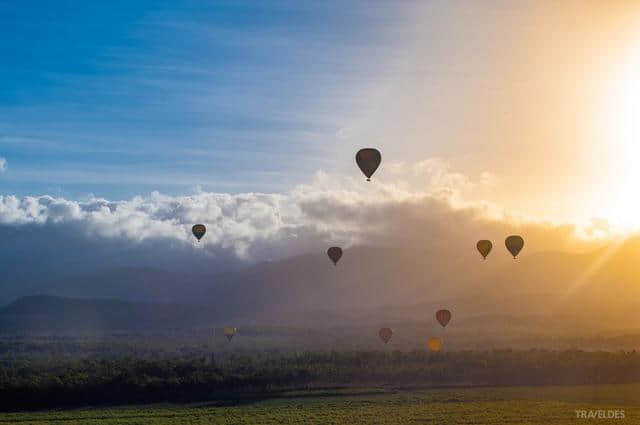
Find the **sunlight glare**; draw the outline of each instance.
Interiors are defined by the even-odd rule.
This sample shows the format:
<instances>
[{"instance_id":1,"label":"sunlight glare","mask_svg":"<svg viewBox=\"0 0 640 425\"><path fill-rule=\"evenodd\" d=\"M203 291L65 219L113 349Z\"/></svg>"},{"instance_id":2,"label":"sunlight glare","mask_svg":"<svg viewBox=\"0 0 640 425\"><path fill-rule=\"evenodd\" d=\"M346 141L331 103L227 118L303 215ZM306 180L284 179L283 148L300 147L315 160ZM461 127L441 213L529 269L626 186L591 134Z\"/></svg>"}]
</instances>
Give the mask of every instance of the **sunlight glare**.
<instances>
[{"instance_id":1,"label":"sunlight glare","mask_svg":"<svg viewBox=\"0 0 640 425\"><path fill-rule=\"evenodd\" d=\"M640 120L640 39L626 53L611 78L606 95L607 99L605 108L606 128L605 142L614 160L609 172L608 192L601 199L606 217L614 224L629 230L640 228L640 196L638 196L638 185L640 178ZM594 163L598 167L598 158ZM600 172L597 168L594 172Z\"/></svg>"}]
</instances>

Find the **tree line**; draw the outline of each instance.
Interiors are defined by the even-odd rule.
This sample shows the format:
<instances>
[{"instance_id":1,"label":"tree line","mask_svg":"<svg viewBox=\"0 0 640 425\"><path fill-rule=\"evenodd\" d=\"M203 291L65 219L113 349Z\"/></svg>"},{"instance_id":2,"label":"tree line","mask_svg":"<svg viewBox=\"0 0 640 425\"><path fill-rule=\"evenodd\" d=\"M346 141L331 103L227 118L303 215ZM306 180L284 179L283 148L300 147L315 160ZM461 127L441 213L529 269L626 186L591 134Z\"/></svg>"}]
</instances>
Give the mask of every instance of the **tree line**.
<instances>
[{"instance_id":1,"label":"tree line","mask_svg":"<svg viewBox=\"0 0 640 425\"><path fill-rule=\"evenodd\" d=\"M230 400L251 397L273 396L282 391L342 386L475 386L602 384L640 382L640 354L635 351L606 352L525 350L503 350L432 353L423 350L386 352L382 351L305 352L291 353L266 352L249 354L228 354L218 359L215 355L144 359L132 357L110 359L98 358L65 361L52 359L40 363L26 360L3 360L0 366L0 408L4 410L107 404L162 402L182 402L206 400Z\"/></svg>"}]
</instances>

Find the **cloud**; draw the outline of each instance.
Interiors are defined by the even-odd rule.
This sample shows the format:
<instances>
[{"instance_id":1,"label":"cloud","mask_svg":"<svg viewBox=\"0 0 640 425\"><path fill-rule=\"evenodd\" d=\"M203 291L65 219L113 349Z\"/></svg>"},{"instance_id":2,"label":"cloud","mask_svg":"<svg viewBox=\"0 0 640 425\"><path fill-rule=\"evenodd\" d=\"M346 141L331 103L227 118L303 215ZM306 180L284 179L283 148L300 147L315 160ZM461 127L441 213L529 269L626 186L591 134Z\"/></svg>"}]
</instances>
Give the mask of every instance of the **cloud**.
<instances>
[{"instance_id":1,"label":"cloud","mask_svg":"<svg viewBox=\"0 0 640 425\"><path fill-rule=\"evenodd\" d=\"M529 252L551 249L584 248L573 226L532 222L487 201L469 199L466 195L487 182L496 184L497 179L484 174L475 181L455 170L443 159L430 159L412 164L392 164L382 177L367 182L362 178L345 177L318 172L310 183L298 185L287 193L214 193L201 190L190 196L168 196L157 192L123 201L115 201L94 197L79 201L46 195L32 197L0 196L0 273L15 273L14 279L80 272L113 267L149 267L179 271L222 272L254 262L275 260L301 254L325 251L327 246L337 244L346 248L358 245L386 246L417 249L459 255L461 246L473 246L476 240L487 238L497 241L512 233L524 234ZM208 232L199 244L190 233L194 223L205 223ZM604 223L599 223L598 232L592 231L591 236L606 237ZM473 250L462 250L465 254L474 255ZM415 180L424 184L417 188Z\"/></svg>"},{"instance_id":2,"label":"cloud","mask_svg":"<svg viewBox=\"0 0 640 425\"><path fill-rule=\"evenodd\" d=\"M7 167L7 161L5 158L1 157L0 158L0 173L4 173L6 171Z\"/></svg>"},{"instance_id":3,"label":"cloud","mask_svg":"<svg viewBox=\"0 0 640 425\"><path fill-rule=\"evenodd\" d=\"M483 185L486 175L475 180L455 170L444 160L432 159L411 164L397 164L387 167L369 183L364 179L317 172L310 183L298 185L286 193L214 193L200 190L189 196L170 196L156 192L122 201L92 197L82 200L71 200L50 195L21 197L0 195L0 273L7 284L2 288L5 301L29 293L39 293L58 287L60 282L79 282L66 292L73 295L92 288L90 279L122 269L145 268L177 273L166 278L186 293L188 284L180 276L202 275L205 279L190 278L201 284L215 286L213 276L243 268L252 263L276 260L309 253L324 253L329 245L391 247L393 252L412 251L412 257L445 260L477 259L474 245L478 239L491 239L497 248L508 234L521 233L526 239L526 255L549 250L583 250L594 247L576 237L576 227L531 221L487 201L469 199L467 195ZM104 294L129 294L131 284L116 277L105 280ZM199 244L190 233L194 223L205 223L208 232ZM606 237L606 223L599 222L591 237ZM152 291L156 282L136 282L138 290ZM123 274L134 280L138 273L128 271ZM141 292L132 295L145 299ZM416 180L425 183L418 188Z\"/></svg>"}]
</instances>

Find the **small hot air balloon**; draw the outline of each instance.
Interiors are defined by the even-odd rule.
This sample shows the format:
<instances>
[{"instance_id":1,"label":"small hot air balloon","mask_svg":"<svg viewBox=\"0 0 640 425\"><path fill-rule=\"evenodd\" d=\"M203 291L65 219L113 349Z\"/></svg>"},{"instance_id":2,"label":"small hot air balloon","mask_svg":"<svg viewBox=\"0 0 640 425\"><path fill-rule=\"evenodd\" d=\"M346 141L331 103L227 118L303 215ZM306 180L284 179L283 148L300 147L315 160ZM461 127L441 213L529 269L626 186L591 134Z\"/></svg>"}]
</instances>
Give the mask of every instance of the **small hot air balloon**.
<instances>
[{"instance_id":1,"label":"small hot air balloon","mask_svg":"<svg viewBox=\"0 0 640 425\"><path fill-rule=\"evenodd\" d=\"M224 327L223 332L225 336L228 340L230 342L233 337L236 333L237 332L237 328L228 326L226 327Z\"/></svg>"},{"instance_id":2,"label":"small hot air balloon","mask_svg":"<svg viewBox=\"0 0 640 425\"><path fill-rule=\"evenodd\" d=\"M522 249L524 245L524 241L522 237L518 235L510 235L505 240L505 245L508 250L513 256L514 260L516 257Z\"/></svg>"},{"instance_id":3,"label":"small hot air balloon","mask_svg":"<svg viewBox=\"0 0 640 425\"><path fill-rule=\"evenodd\" d=\"M436 312L436 318L439 323L444 327L448 324L451 319L452 315L450 311L445 309L441 309Z\"/></svg>"},{"instance_id":4,"label":"small hot air balloon","mask_svg":"<svg viewBox=\"0 0 640 425\"><path fill-rule=\"evenodd\" d=\"M430 351L435 352L439 352L442 350L443 346L443 341L441 338L437 337L431 337L433 338L429 338L427 345Z\"/></svg>"},{"instance_id":5,"label":"small hot air balloon","mask_svg":"<svg viewBox=\"0 0 640 425\"><path fill-rule=\"evenodd\" d=\"M492 249L492 242L488 240L481 240L477 242L477 249L483 257L483 259L487 259L486 258Z\"/></svg>"},{"instance_id":6,"label":"small hot air balloon","mask_svg":"<svg viewBox=\"0 0 640 425\"><path fill-rule=\"evenodd\" d=\"M393 334L393 330L388 327L384 327L380 329L378 333L381 340L386 344L389 342Z\"/></svg>"},{"instance_id":7,"label":"small hot air balloon","mask_svg":"<svg viewBox=\"0 0 640 425\"><path fill-rule=\"evenodd\" d=\"M337 265L337 263L340 259L342 256L343 252L341 248L337 247L333 246L335 247L331 247L327 250L327 254L334 264L335 265Z\"/></svg>"},{"instance_id":8,"label":"small hot air balloon","mask_svg":"<svg viewBox=\"0 0 640 425\"><path fill-rule=\"evenodd\" d=\"M381 156L380 152L376 149L372 148L365 148L358 151L356 155L356 162L358 166L367 178L369 182L371 177L379 166L381 162Z\"/></svg>"},{"instance_id":9,"label":"small hot air balloon","mask_svg":"<svg viewBox=\"0 0 640 425\"><path fill-rule=\"evenodd\" d=\"M205 225L201 224L197 224L192 227L192 231L193 235L197 238L198 242L199 242L206 232L206 228Z\"/></svg>"}]
</instances>

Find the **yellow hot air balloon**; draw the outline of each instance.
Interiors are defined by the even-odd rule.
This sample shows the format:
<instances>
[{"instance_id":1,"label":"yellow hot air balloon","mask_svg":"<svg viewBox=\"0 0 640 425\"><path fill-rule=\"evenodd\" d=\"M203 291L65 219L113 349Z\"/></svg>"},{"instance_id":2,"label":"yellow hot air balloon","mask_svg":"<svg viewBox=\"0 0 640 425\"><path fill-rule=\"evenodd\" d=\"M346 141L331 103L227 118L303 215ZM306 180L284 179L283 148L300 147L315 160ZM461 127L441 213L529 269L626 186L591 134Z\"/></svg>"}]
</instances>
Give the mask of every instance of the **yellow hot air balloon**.
<instances>
[{"instance_id":1,"label":"yellow hot air balloon","mask_svg":"<svg viewBox=\"0 0 640 425\"><path fill-rule=\"evenodd\" d=\"M376 149L372 148L365 148L358 151L356 155L356 162L358 166L367 178L368 182L375 171L376 171L379 166L381 162L381 156L380 152Z\"/></svg>"},{"instance_id":2,"label":"yellow hot air balloon","mask_svg":"<svg viewBox=\"0 0 640 425\"><path fill-rule=\"evenodd\" d=\"M393 330L388 327L384 327L379 330L379 336L384 343L387 344L390 340L393 334Z\"/></svg>"},{"instance_id":3,"label":"yellow hot air balloon","mask_svg":"<svg viewBox=\"0 0 640 425\"><path fill-rule=\"evenodd\" d=\"M226 327L224 327L223 332L228 341L232 341L231 340L236 333L237 332L237 328L228 326Z\"/></svg>"},{"instance_id":4,"label":"yellow hot air balloon","mask_svg":"<svg viewBox=\"0 0 640 425\"><path fill-rule=\"evenodd\" d=\"M427 342L428 347L431 352L439 352L442 350L443 346L443 342L442 338L438 337L431 337L433 338L429 338L428 343Z\"/></svg>"},{"instance_id":5,"label":"yellow hot air balloon","mask_svg":"<svg viewBox=\"0 0 640 425\"><path fill-rule=\"evenodd\" d=\"M492 242L488 240L481 240L477 242L477 249L485 260L487 256L488 256L492 248Z\"/></svg>"},{"instance_id":6,"label":"yellow hot air balloon","mask_svg":"<svg viewBox=\"0 0 640 425\"><path fill-rule=\"evenodd\" d=\"M336 247L334 246L335 247L330 247L327 251L328 256L334 264L335 265L337 265L337 263L343 255L343 251L340 247Z\"/></svg>"},{"instance_id":7,"label":"yellow hot air balloon","mask_svg":"<svg viewBox=\"0 0 640 425\"><path fill-rule=\"evenodd\" d=\"M522 237L518 235L510 235L505 240L505 245L508 250L512 255L515 260L516 257L522 249L524 245L524 241Z\"/></svg>"},{"instance_id":8,"label":"yellow hot air balloon","mask_svg":"<svg viewBox=\"0 0 640 425\"><path fill-rule=\"evenodd\" d=\"M205 225L201 224L195 224L192 228L192 232L199 242L206 232L206 228Z\"/></svg>"}]
</instances>

